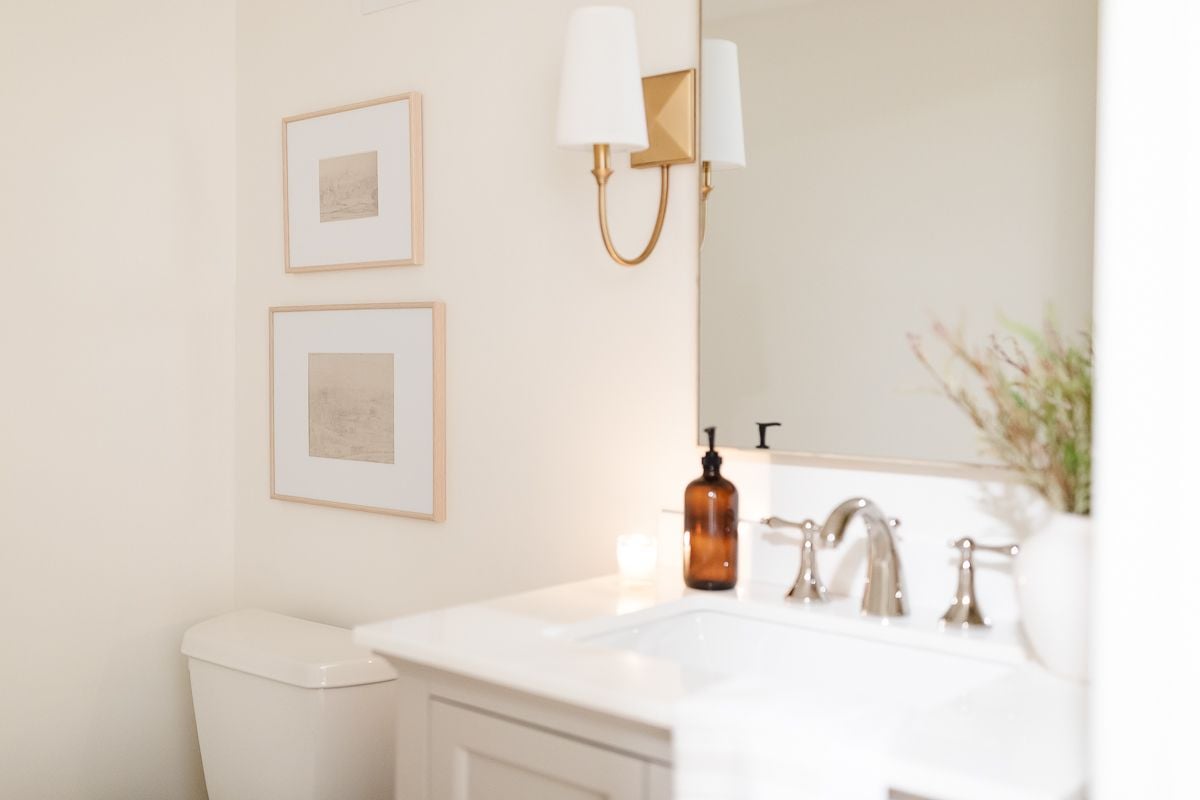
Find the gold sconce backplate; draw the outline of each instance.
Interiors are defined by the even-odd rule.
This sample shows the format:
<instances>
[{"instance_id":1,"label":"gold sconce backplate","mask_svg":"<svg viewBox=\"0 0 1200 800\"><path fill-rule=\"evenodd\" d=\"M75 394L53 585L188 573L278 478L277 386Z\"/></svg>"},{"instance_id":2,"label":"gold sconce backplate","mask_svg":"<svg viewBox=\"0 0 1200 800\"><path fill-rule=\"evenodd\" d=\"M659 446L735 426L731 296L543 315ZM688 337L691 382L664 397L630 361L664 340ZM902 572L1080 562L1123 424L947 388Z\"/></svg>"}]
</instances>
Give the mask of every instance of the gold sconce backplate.
<instances>
[{"instance_id":1,"label":"gold sconce backplate","mask_svg":"<svg viewBox=\"0 0 1200 800\"><path fill-rule=\"evenodd\" d=\"M630 154L630 164L637 169L695 162L696 153L696 70L688 69L643 78L643 89L649 148Z\"/></svg>"}]
</instances>

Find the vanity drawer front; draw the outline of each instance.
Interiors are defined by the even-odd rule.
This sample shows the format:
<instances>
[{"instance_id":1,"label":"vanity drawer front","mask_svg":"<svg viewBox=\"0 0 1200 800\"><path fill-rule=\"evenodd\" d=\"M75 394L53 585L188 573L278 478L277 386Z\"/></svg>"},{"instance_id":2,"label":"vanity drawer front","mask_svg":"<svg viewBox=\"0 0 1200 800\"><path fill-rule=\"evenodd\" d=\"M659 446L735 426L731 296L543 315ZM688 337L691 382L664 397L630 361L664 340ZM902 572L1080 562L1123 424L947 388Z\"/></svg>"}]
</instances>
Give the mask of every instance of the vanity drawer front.
<instances>
[{"instance_id":1,"label":"vanity drawer front","mask_svg":"<svg viewBox=\"0 0 1200 800\"><path fill-rule=\"evenodd\" d=\"M640 759L482 713L434 700L431 705L431 800L645 800L650 790L650 765Z\"/></svg>"}]
</instances>

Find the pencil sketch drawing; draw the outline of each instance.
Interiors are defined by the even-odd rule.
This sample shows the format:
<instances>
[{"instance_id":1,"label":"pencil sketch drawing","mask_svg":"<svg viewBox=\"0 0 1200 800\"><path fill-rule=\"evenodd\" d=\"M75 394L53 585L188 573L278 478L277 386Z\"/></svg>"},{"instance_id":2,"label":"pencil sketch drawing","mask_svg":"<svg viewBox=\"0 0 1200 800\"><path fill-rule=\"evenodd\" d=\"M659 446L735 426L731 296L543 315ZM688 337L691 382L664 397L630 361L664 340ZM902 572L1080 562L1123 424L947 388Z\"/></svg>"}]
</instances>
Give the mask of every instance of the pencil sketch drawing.
<instances>
[{"instance_id":1,"label":"pencil sketch drawing","mask_svg":"<svg viewBox=\"0 0 1200 800\"><path fill-rule=\"evenodd\" d=\"M376 150L323 159L319 163L320 223L379 216L378 195L378 155Z\"/></svg>"},{"instance_id":2,"label":"pencil sketch drawing","mask_svg":"<svg viewBox=\"0 0 1200 800\"><path fill-rule=\"evenodd\" d=\"M395 464L394 409L394 355L388 354L309 353L309 456L389 464Z\"/></svg>"}]
</instances>

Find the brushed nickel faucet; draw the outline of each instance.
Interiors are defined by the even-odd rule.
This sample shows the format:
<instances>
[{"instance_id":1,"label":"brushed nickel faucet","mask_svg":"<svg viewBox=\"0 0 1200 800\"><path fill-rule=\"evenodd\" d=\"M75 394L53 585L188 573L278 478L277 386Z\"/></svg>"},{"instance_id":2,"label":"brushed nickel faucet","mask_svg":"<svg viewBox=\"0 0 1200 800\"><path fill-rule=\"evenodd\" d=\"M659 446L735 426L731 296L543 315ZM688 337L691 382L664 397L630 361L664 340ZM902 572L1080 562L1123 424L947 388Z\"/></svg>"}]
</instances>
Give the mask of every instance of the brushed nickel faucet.
<instances>
[{"instance_id":1,"label":"brushed nickel faucet","mask_svg":"<svg viewBox=\"0 0 1200 800\"><path fill-rule=\"evenodd\" d=\"M770 527L790 527L800 529L804 534L799 574L786 598L805 602L824 601L825 588L817 575L814 547L817 541L822 541L825 547L837 547L843 539L847 525L855 515L862 515L868 534L866 582L861 607L863 613L883 617L902 616L907 614L903 577L893 529L899 526L899 520L887 517L878 506L867 498L848 499L836 507L823 525L818 526L809 519L797 524L774 516L765 519L761 522Z\"/></svg>"},{"instance_id":2,"label":"brushed nickel faucet","mask_svg":"<svg viewBox=\"0 0 1200 800\"><path fill-rule=\"evenodd\" d=\"M840 544L848 524L853 517L862 514L868 537L866 582L861 606L863 613L883 617L902 616L908 614L901 565L893 530L899 524L899 520L888 518L877 505L868 499L859 497L846 500L834 509L822 527L822 537L827 547L835 547Z\"/></svg>"}]
</instances>

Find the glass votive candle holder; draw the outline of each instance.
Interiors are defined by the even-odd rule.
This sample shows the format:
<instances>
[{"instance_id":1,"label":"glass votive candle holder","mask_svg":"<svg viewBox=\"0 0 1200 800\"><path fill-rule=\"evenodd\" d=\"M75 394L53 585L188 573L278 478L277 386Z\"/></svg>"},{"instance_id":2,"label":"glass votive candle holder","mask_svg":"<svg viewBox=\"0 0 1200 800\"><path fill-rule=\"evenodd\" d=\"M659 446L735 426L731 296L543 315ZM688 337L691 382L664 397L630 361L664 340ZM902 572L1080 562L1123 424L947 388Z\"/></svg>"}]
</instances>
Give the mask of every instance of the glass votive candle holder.
<instances>
[{"instance_id":1,"label":"glass votive candle holder","mask_svg":"<svg viewBox=\"0 0 1200 800\"><path fill-rule=\"evenodd\" d=\"M619 572L622 578L639 581L649 581L654 579L657 565L657 542L655 538L641 533L630 533L617 536L617 559Z\"/></svg>"}]
</instances>

